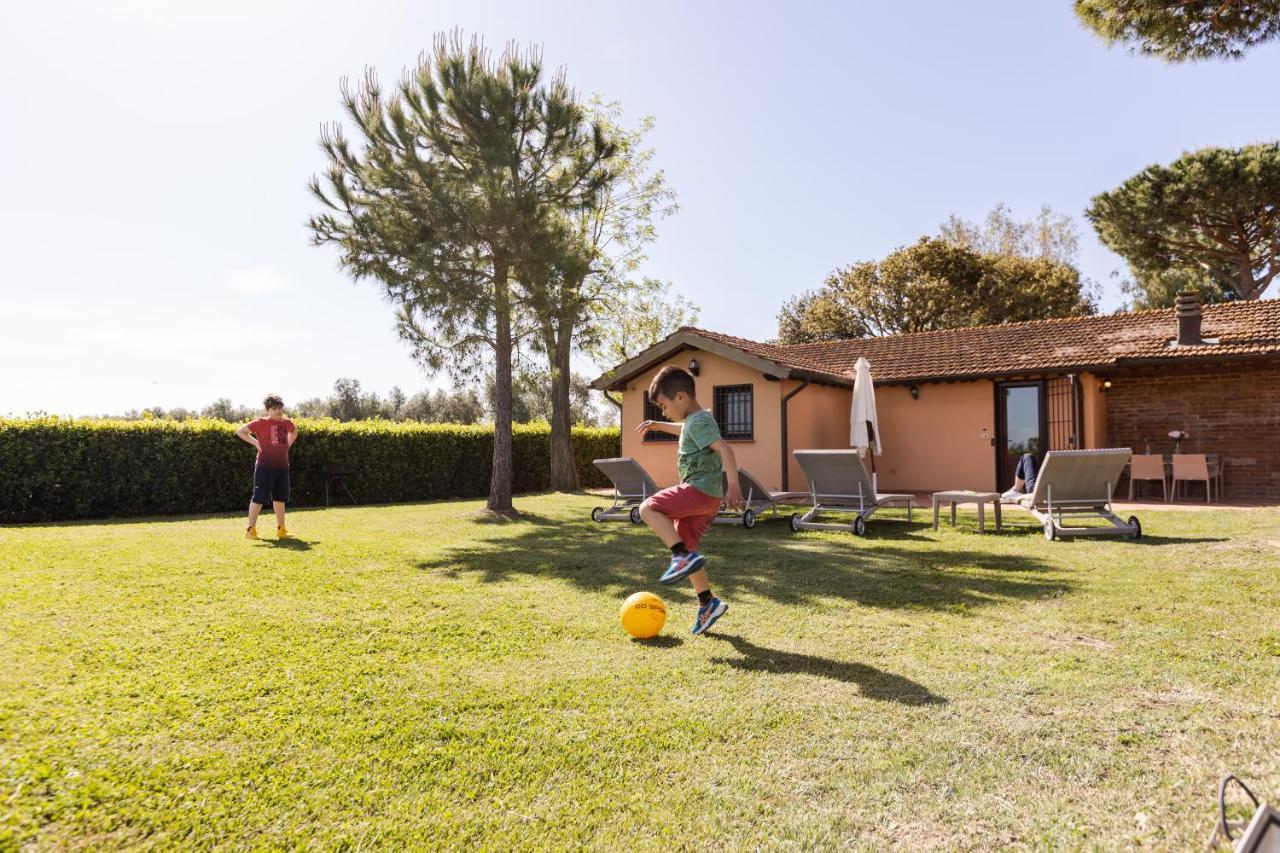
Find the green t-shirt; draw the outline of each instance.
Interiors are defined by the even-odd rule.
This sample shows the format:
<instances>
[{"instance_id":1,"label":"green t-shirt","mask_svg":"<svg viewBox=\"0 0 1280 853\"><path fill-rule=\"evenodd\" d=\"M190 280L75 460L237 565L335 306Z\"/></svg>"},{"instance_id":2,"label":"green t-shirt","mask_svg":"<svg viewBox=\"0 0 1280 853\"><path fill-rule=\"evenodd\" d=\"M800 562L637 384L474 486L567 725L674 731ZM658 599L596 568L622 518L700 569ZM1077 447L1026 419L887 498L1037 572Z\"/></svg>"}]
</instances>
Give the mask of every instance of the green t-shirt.
<instances>
[{"instance_id":1,"label":"green t-shirt","mask_svg":"<svg viewBox=\"0 0 1280 853\"><path fill-rule=\"evenodd\" d=\"M718 426L713 416L707 410L700 410L690 415L683 423L678 450L678 468L682 482L689 483L703 492L714 497L723 497L723 468L720 455L709 447L722 438Z\"/></svg>"}]
</instances>

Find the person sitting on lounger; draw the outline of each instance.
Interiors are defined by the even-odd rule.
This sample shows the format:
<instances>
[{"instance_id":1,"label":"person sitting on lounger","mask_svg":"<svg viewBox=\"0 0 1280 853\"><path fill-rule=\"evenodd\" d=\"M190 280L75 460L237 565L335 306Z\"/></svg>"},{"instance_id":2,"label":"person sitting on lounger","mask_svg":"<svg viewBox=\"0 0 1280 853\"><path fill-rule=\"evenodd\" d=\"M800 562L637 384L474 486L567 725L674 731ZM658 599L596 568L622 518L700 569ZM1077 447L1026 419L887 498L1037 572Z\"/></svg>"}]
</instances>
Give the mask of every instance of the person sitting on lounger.
<instances>
[{"instance_id":1,"label":"person sitting on lounger","mask_svg":"<svg viewBox=\"0 0 1280 853\"><path fill-rule=\"evenodd\" d=\"M1033 454L1028 452L1021 456L1015 468L1015 483L1011 489L1002 494L1002 500L1013 502L1024 496L1034 492L1038 474L1039 464L1037 457Z\"/></svg>"}]
</instances>

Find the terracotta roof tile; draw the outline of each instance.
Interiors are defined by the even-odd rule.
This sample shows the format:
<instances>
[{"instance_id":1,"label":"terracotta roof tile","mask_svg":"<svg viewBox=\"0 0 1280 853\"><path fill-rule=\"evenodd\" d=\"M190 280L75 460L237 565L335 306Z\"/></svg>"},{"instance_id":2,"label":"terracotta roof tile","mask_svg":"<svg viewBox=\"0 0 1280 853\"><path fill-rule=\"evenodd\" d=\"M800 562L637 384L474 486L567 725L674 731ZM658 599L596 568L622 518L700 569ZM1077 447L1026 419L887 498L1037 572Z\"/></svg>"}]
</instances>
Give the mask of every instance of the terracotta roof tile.
<instances>
[{"instance_id":1,"label":"terracotta roof tile","mask_svg":"<svg viewBox=\"0 0 1280 853\"><path fill-rule=\"evenodd\" d=\"M1190 348L1171 346L1177 331L1174 310L1168 309L956 329L844 341L794 345L763 343L691 327L686 330L772 361L793 370L851 378L857 358L865 355L878 382L896 382L934 378L958 378L1031 372L1114 367L1143 362L1211 360L1262 355L1280 355L1280 298L1205 306L1201 337L1218 341Z\"/></svg>"}]
</instances>

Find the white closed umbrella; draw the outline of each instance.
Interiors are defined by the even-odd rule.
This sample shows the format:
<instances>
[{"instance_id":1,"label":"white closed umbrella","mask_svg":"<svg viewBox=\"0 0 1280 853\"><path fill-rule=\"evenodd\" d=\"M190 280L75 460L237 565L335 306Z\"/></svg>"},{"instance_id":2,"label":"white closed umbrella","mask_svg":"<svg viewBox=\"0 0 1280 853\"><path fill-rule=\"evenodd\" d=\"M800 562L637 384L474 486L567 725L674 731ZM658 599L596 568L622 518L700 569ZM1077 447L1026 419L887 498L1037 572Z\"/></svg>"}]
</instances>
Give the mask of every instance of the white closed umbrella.
<instances>
[{"instance_id":1,"label":"white closed umbrella","mask_svg":"<svg viewBox=\"0 0 1280 853\"><path fill-rule=\"evenodd\" d=\"M852 400L850 445L858 450L860 454L870 455L873 487L877 488L874 455L882 453L876 408L874 387L869 363L865 357L859 357L855 365L855 380Z\"/></svg>"}]
</instances>

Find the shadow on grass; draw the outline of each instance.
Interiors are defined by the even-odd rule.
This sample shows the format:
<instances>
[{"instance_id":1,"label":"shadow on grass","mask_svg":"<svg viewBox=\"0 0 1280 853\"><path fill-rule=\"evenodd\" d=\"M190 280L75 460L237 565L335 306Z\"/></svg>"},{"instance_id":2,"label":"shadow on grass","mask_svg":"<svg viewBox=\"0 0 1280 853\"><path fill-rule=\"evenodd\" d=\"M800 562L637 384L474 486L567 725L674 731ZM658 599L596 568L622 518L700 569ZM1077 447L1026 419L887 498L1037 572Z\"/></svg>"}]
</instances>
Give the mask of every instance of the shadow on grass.
<instances>
[{"instance_id":1,"label":"shadow on grass","mask_svg":"<svg viewBox=\"0 0 1280 853\"><path fill-rule=\"evenodd\" d=\"M663 648L673 648L682 645L684 641L678 637L667 635L659 635L651 638L633 638L631 642L636 645L644 647Z\"/></svg>"},{"instance_id":2,"label":"shadow on grass","mask_svg":"<svg viewBox=\"0 0 1280 853\"><path fill-rule=\"evenodd\" d=\"M483 508L474 513L474 521L479 524L501 526L515 524L530 524L544 526L556 523L554 519L528 512L514 512L508 515L492 512Z\"/></svg>"},{"instance_id":3,"label":"shadow on grass","mask_svg":"<svg viewBox=\"0 0 1280 853\"><path fill-rule=\"evenodd\" d=\"M710 662L725 665L748 672L762 672L780 674L804 674L857 684L862 694L868 698L915 706L945 704L947 700L914 681L864 664L846 662L810 655L783 651L757 645L737 635L709 633L708 638L729 643L737 653L739 657L713 657Z\"/></svg>"},{"instance_id":4,"label":"shadow on grass","mask_svg":"<svg viewBox=\"0 0 1280 853\"><path fill-rule=\"evenodd\" d=\"M1075 583L1051 572L1059 568L1029 553L992 553L976 535L971 547L947 547L917 533L917 526L885 521L882 536L860 538L842 534L792 534L783 523L762 524L752 531L726 527L714 528L703 543L712 584L728 598L751 594L786 604L802 604L830 596L874 607L935 610L979 607L1004 600L1046 598L1069 592ZM475 573L483 582L501 582L520 575L559 578L585 590L622 593L655 587L668 558L663 548L646 528L620 523L595 523L588 520L555 519L522 526L516 523L492 527L478 524L468 544L416 563L418 569L449 577Z\"/></svg>"},{"instance_id":5,"label":"shadow on grass","mask_svg":"<svg viewBox=\"0 0 1280 853\"><path fill-rule=\"evenodd\" d=\"M1140 546L1159 546L1216 543L1230 541L1230 537L1184 537L1152 535L1144 531L1140 539L1132 540L1119 535L1093 537L1085 536L1079 537L1063 536L1059 538L1060 543L1082 542L1091 540L1099 542L1120 542ZM1038 525L1010 525L1006 522L1002 530L996 533L997 536L1028 536L1043 537L1043 527ZM1085 526L1094 526L1104 529L1110 526L1104 522ZM988 535L993 532L989 528Z\"/></svg>"},{"instance_id":6,"label":"shadow on grass","mask_svg":"<svg viewBox=\"0 0 1280 853\"><path fill-rule=\"evenodd\" d=\"M271 539L265 538L257 540L259 544L276 548L295 551L306 551L311 550L312 546L319 544L319 540L307 540L295 537L291 537L286 539Z\"/></svg>"},{"instance_id":7,"label":"shadow on grass","mask_svg":"<svg viewBox=\"0 0 1280 853\"><path fill-rule=\"evenodd\" d=\"M1133 544L1143 546L1182 545L1190 544L1217 543L1231 541L1226 537L1187 537L1153 536L1144 532L1140 539L1134 540Z\"/></svg>"}]
</instances>

